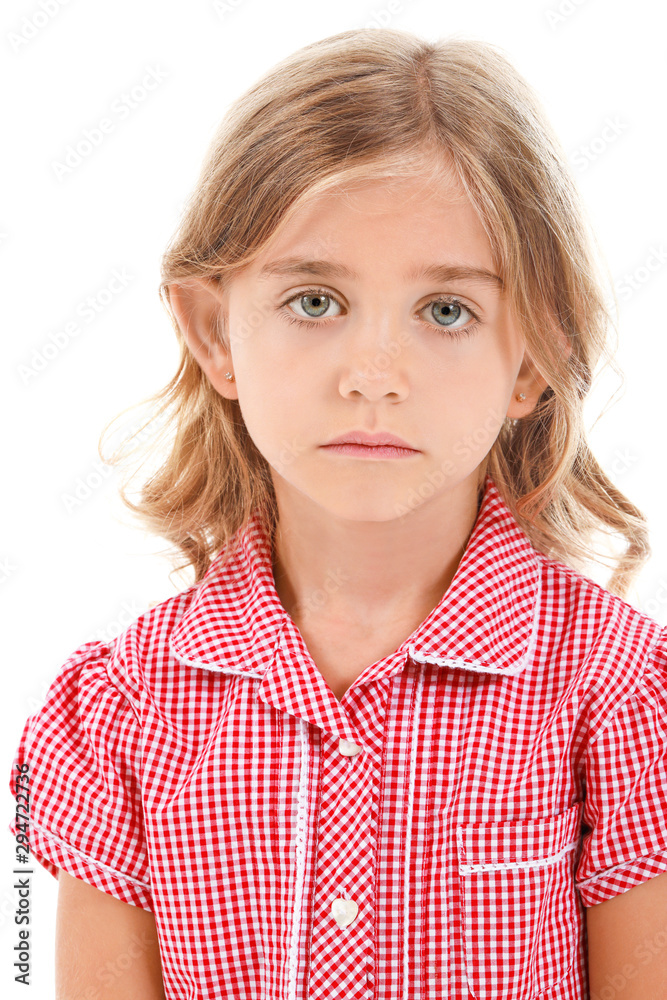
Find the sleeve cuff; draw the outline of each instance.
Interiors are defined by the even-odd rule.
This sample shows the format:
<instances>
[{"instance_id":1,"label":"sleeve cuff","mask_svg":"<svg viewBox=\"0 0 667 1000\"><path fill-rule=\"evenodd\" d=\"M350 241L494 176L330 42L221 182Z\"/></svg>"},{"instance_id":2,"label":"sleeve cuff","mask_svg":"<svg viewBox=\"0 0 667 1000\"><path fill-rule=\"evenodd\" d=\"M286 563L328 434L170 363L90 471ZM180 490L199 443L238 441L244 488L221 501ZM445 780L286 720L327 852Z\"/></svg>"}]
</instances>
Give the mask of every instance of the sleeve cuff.
<instances>
[{"instance_id":1,"label":"sleeve cuff","mask_svg":"<svg viewBox=\"0 0 667 1000\"><path fill-rule=\"evenodd\" d=\"M659 853L635 860L631 862L626 862L597 874L576 884L576 888L579 893L584 907L590 907L627 891L637 885L667 871L667 848Z\"/></svg>"},{"instance_id":2,"label":"sleeve cuff","mask_svg":"<svg viewBox=\"0 0 667 1000\"><path fill-rule=\"evenodd\" d=\"M94 886L98 889L126 903L154 912L153 900L150 885L115 870L79 851L56 835L30 820L30 846L29 857L34 858L52 875L57 878L59 869ZM15 829L13 821L9 829L15 835Z\"/></svg>"}]
</instances>

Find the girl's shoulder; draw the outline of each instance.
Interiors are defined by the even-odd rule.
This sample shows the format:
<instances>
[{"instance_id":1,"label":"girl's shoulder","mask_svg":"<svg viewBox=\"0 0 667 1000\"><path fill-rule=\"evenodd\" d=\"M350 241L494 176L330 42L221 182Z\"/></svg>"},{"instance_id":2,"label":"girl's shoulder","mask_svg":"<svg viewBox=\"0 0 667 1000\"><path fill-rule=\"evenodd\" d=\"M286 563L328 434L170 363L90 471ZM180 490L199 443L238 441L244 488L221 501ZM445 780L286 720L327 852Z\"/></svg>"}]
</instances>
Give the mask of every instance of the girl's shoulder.
<instances>
[{"instance_id":1,"label":"girl's shoulder","mask_svg":"<svg viewBox=\"0 0 667 1000\"><path fill-rule=\"evenodd\" d=\"M144 689L163 687L169 673L175 678L188 673L189 682L199 684L205 671L245 673L256 676L266 664L266 650L276 641L287 616L272 585L270 565L249 557L245 549L232 559L216 558L202 579L181 592L152 605L127 626L107 647L109 679L123 689L126 694L136 696ZM192 675L192 667L201 669Z\"/></svg>"},{"instance_id":2,"label":"girl's shoulder","mask_svg":"<svg viewBox=\"0 0 667 1000\"><path fill-rule=\"evenodd\" d=\"M630 656L641 668L657 658L667 658L667 627L629 600L609 591L601 584L569 565L551 558L535 550L535 554L541 566L540 581L539 616L560 643L567 633L588 647L591 657L606 658L612 653L615 660ZM658 611L661 604L656 600L648 603Z\"/></svg>"},{"instance_id":3,"label":"girl's shoulder","mask_svg":"<svg viewBox=\"0 0 667 1000\"><path fill-rule=\"evenodd\" d=\"M103 660L109 681L133 703L140 698L153 677L163 672L171 655L170 641L175 630L196 602L202 587L201 581L170 597L150 604L147 610L139 615L114 637L105 641L91 641L79 647L70 659L84 661Z\"/></svg>"},{"instance_id":4,"label":"girl's shoulder","mask_svg":"<svg viewBox=\"0 0 667 1000\"><path fill-rule=\"evenodd\" d=\"M613 593L600 583L570 565L549 557L534 548L534 554L541 565L542 587L548 597L561 590L567 601L580 610L588 606L598 612L603 609L609 615L640 619L659 627L663 627L650 613L641 609L630 600ZM657 612L667 601L667 591L665 591L662 602L658 600L646 602Z\"/></svg>"}]
</instances>

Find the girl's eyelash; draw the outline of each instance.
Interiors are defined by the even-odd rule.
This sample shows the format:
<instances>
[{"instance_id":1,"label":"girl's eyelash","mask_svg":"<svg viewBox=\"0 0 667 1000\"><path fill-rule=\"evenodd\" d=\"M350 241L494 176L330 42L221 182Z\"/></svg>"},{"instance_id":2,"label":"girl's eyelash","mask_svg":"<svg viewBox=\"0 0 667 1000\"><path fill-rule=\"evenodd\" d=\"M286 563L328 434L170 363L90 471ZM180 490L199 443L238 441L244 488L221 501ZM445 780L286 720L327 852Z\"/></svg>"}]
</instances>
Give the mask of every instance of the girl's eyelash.
<instances>
[{"instance_id":1,"label":"girl's eyelash","mask_svg":"<svg viewBox=\"0 0 667 1000\"><path fill-rule=\"evenodd\" d=\"M428 323L444 335L454 339L459 339L473 334L479 327L479 318L475 312L461 300L453 296L437 296L425 304L422 309L436 303L459 305L463 306L471 315L475 321L462 328L454 328L440 327L436 324ZM324 289L318 288L308 288L298 292L281 304L281 308L285 309L292 301L307 295L322 295L340 304L336 298ZM331 317L320 320L307 320L297 316L287 309L285 315L288 322L304 327L312 328L324 325Z\"/></svg>"}]
</instances>

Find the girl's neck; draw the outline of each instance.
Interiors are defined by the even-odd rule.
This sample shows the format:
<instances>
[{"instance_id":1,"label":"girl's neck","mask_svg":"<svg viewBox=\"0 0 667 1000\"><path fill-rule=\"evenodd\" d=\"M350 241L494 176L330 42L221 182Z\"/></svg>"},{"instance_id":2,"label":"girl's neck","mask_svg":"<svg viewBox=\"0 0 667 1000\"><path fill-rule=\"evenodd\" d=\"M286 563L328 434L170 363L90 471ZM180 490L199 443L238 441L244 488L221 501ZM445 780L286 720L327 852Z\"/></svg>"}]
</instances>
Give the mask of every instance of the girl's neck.
<instances>
[{"instance_id":1,"label":"girl's neck","mask_svg":"<svg viewBox=\"0 0 667 1000\"><path fill-rule=\"evenodd\" d=\"M404 518L384 522L344 520L331 516L297 492L278 497L279 515L273 550L273 574L278 598L296 623L324 623L382 629L386 624L398 621L422 621L438 603L449 587L464 553L478 514L479 500L476 476L471 476L446 493L423 504Z\"/></svg>"}]
</instances>

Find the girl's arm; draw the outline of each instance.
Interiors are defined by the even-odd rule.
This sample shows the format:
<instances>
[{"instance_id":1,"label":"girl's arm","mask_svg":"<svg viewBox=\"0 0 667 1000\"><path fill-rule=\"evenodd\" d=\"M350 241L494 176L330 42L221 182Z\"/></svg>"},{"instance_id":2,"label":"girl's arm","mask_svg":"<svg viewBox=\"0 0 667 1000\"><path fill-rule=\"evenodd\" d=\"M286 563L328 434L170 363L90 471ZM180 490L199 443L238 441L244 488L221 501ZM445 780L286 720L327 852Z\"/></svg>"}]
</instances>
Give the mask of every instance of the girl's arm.
<instances>
[{"instance_id":1,"label":"girl's arm","mask_svg":"<svg viewBox=\"0 0 667 1000\"><path fill-rule=\"evenodd\" d=\"M56 920L56 1000L137 1000L165 1000L157 932L154 914L147 910L126 903L59 869L58 878L58 900Z\"/></svg>"},{"instance_id":2,"label":"girl's arm","mask_svg":"<svg viewBox=\"0 0 667 1000\"><path fill-rule=\"evenodd\" d=\"M667 873L662 873L610 899L586 909L588 944L589 987L592 1000L608 995L621 1000L667 1000Z\"/></svg>"}]
</instances>

